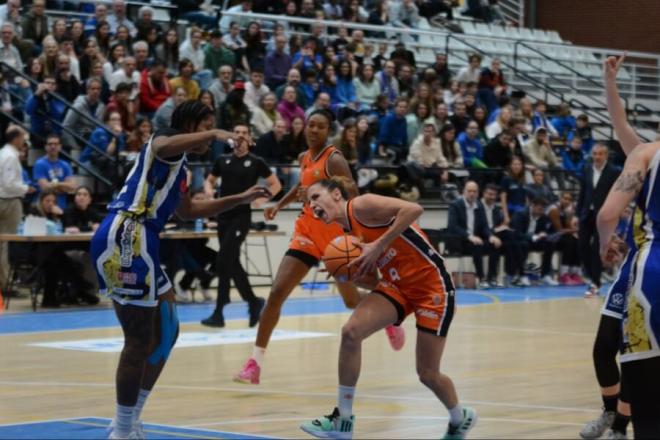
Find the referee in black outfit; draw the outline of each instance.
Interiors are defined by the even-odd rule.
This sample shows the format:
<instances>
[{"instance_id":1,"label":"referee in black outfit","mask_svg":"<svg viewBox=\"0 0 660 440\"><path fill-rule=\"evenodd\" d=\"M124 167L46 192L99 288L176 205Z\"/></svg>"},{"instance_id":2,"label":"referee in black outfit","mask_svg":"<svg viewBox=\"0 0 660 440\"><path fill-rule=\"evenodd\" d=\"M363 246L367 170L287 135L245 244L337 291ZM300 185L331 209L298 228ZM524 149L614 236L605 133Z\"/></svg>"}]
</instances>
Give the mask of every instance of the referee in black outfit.
<instances>
[{"instance_id":1,"label":"referee in black outfit","mask_svg":"<svg viewBox=\"0 0 660 440\"><path fill-rule=\"evenodd\" d=\"M230 283L232 279L242 298L248 303L249 319L249 326L254 327L258 322L265 300L255 295L249 282L248 276L240 261L240 249L249 231L251 223L251 209L249 204L244 204L218 215L218 234L220 246L217 263L217 272L219 279L217 302L216 308L211 316L201 321L203 325L214 327L224 327L223 307L230 302ZM220 197L241 193L257 183L260 178L265 178L271 194L276 195L281 189L281 183L262 158L250 153L248 141L234 146L233 153L219 156L205 182L205 192L213 194L218 178L222 179L219 192ZM249 135L249 126L239 124L233 128L235 139L246 139Z\"/></svg>"}]
</instances>

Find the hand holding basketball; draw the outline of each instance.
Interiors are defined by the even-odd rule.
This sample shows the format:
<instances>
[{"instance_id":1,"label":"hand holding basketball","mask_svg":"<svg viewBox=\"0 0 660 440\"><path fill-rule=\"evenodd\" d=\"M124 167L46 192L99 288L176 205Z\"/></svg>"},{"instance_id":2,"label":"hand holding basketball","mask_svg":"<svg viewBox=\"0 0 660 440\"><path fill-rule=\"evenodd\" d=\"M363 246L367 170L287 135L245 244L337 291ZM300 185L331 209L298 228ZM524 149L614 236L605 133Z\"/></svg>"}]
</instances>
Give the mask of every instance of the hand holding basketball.
<instances>
[{"instance_id":1,"label":"hand holding basketball","mask_svg":"<svg viewBox=\"0 0 660 440\"><path fill-rule=\"evenodd\" d=\"M349 269L356 270L356 276L361 277L367 274L372 273L377 269L377 261L384 250L379 240L369 243L357 243L361 250L361 255L349 264Z\"/></svg>"},{"instance_id":2,"label":"hand holding basketball","mask_svg":"<svg viewBox=\"0 0 660 440\"><path fill-rule=\"evenodd\" d=\"M350 268L351 262L360 256L361 252L359 238L347 235L343 235L336 238L329 243L324 252L323 261L326 268L330 276L334 277L339 282L348 282L355 278L357 274L357 268Z\"/></svg>"}]
</instances>

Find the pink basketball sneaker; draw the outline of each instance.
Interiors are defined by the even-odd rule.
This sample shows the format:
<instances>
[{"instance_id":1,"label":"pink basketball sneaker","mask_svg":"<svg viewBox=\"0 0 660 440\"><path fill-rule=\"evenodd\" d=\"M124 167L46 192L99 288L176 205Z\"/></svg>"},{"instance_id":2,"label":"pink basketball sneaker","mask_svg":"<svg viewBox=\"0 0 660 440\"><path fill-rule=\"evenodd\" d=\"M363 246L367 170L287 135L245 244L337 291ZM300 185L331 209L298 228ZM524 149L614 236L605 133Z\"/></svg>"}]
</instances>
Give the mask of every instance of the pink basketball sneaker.
<instances>
[{"instance_id":1,"label":"pink basketball sneaker","mask_svg":"<svg viewBox=\"0 0 660 440\"><path fill-rule=\"evenodd\" d=\"M256 361L251 357L246 363L243 368L241 372L234 376L233 380L236 382L246 384L255 384L255 385L260 383L260 368Z\"/></svg>"},{"instance_id":2,"label":"pink basketball sneaker","mask_svg":"<svg viewBox=\"0 0 660 440\"><path fill-rule=\"evenodd\" d=\"M391 325L387 327L386 326L385 331L387 335L391 346L393 350L398 351L402 349L405 343L405 333L404 328L400 326Z\"/></svg>"}]
</instances>

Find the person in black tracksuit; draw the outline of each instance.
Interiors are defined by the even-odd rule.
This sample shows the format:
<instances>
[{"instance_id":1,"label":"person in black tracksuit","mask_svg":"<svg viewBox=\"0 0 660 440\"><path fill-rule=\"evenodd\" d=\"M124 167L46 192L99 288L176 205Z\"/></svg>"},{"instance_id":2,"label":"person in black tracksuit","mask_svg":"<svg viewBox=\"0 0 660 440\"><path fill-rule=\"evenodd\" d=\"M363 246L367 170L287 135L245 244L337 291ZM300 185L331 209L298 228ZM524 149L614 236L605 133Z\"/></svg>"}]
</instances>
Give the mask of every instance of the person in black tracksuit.
<instances>
[{"instance_id":1,"label":"person in black tracksuit","mask_svg":"<svg viewBox=\"0 0 660 440\"><path fill-rule=\"evenodd\" d=\"M219 277L217 303L216 308L211 316L201 321L204 326L224 327L223 307L230 302L230 283L232 279L240 295L248 304L250 328L257 325L265 300L255 295L249 282L248 276L240 261L240 248L248 233L251 222L251 212L250 205L245 204L218 215L218 233L220 248L218 254L217 273ZM235 146L231 154L220 156L216 161L205 183L206 192L212 192L218 179L222 179L218 196L223 197L242 192L256 184L260 178L265 178L271 194L276 195L281 189L281 184L263 159L249 152L249 145L245 142ZM248 137L249 129L246 125L236 125L233 131L236 136Z\"/></svg>"}]
</instances>

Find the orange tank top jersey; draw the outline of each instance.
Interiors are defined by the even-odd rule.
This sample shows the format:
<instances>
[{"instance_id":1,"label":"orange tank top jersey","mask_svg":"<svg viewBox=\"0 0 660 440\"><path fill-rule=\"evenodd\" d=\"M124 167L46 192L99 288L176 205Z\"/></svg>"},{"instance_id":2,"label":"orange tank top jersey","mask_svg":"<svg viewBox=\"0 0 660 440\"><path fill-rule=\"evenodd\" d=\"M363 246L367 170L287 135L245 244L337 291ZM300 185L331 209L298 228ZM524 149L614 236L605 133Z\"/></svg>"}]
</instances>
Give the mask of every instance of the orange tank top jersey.
<instances>
[{"instance_id":1,"label":"orange tank top jersey","mask_svg":"<svg viewBox=\"0 0 660 440\"><path fill-rule=\"evenodd\" d=\"M451 278L446 270L442 257L433 247L417 224L413 224L394 240L382 254L377 263L382 279L374 291L384 296L394 304L399 314L399 323L410 313L414 313L418 328L442 336L446 335L453 316L455 291ZM384 235L394 220L382 225L365 225L358 220L353 211L352 200L347 205L347 216L350 227L349 233L367 243L375 241Z\"/></svg>"},{"instance_id":2,"label":"orange tank top jersey","mask_svg":"<svg viewBox=\"0 0 660 440\"><path fill-rule=\"evenodd\" d=\"M306 263L315 264L320 260L326 247L335 238L343 234L342 227L335 223L329 225L315 217L308 203L304 203L301 213L295 222L294 233L289 246L289 253L301 257ZM330 178L327 168L329 158L334 154L341 154L334 146L328 145L314 157L309 150L303 155L300 164L301 169L300 182L301 187L308 187L321 180ZM306 254L301 256L300 253Z\"/></svg>"}]
</instances>

